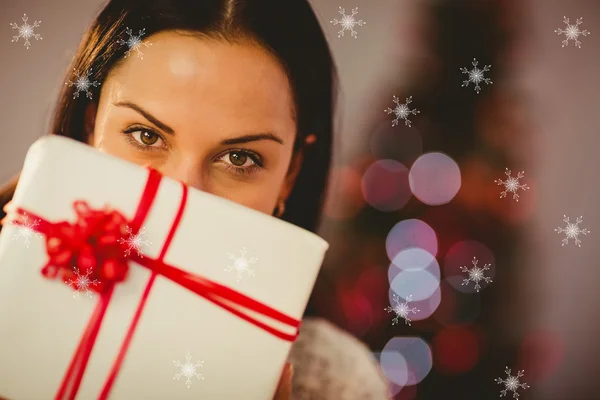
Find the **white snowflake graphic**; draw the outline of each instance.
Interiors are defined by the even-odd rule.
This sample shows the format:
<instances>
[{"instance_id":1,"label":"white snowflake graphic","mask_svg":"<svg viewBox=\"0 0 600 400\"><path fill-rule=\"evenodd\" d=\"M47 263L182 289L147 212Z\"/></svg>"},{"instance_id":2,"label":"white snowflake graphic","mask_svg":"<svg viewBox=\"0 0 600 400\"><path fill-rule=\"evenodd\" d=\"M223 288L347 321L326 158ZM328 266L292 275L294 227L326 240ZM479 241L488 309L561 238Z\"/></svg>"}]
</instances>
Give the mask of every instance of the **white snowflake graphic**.
<instances>
[{"instance_id":1,"label":"white snowflake graphic","mask_svg":"<svg viewBox=\"0 0 600 400\"><path fill-rule=\"evenodd\" d=\"M478 261L474 256L472 262L473 266L470 270L467 266L460 266L462 272L468 273L468 278L463 279L462 285L467 285L471 281L475 283L475 289L478 293L481 288L480 283L483 279L486 283L491 283L493 282L491 278L485 276L485 271L488 270L491 264L486 264L482 267L477 267Z\"/></svg>"},{"instance_id":2,"label":"white snowflake graphic","mask_svg":"<svg viewBox=\"0 0 600 400\"><path fill-rule=\"evenodd\" d=\"M254 277L254 271L249 268L251 264L255 264L259 259L254 257L250 258L246 258L246 248L244 247L240 252L241 256L238 257L231 253L228 253L229 258L233 261L233 265L225 267L225 271L228 272L236 271L236 278L238 282L242 279L243 272L249 276Z\"/></svg>"},{"instance_id":3,"label":"white snowflake graphic","mask_svg":"<svg viewBox=\"0 0 600 400\"><path fill-rule=\"evenodd\" d=\"M27 24L28 18L25 13L22 18L23 24L20 26L15 23L10 23L11 27L18 30L18 36L13 36L13 40L10 42L17 42L20 38L24 38L24 45L28 50L31 45L29 39L33 37L37 40L42 40L41 34L35 34L34 31L35 28L40 26L41 21L34 21L33 25Z\"/></svg>"},{"instance_id":4,"label":"white snowflake graphic","mask_svg":"<svg viewBox=\"0 0 600 400\"><path fill-rule=\"evenodd\" d=\"M100 85L97 81L90 81L89 78L93 70L90 68L85 75L80 75L78 71L74 70L75 77L76 77L75 81L70 80L65 84L71 87L75 86L76 90L74 92L73 99L79 98L79 92L85 92L88 99L92 99L92 92L90 91L90 87L96 87Z\"/></svg>"},{"instance_id":5,"label":"white snowflake graphic","mask_svg":"<svg viewBox=\"0 0 600 400\"><path fill-rule=\"evenodd\" d=\"M85 274L81 275L77 268L74 268L74 270L76 277L75 279L70 279L64 283L76 287L73 293L73 297L75 298L79 297L79 293L83 291L86 293L89 298L92 298L91 286L97 286L100 282L95 279L89 279L92 272L91 270Z\"/></svg>"},{"instance_id":6,"label":"white snowflake graphic","mask_svg":"<svg viewBox=\"0 0 600 400\"><path fill-rule=\"evenodd\" d=\"M136 52L139 58L143 59L143 54L141 50L141 46L149 47L153 44L145 40L143 42L141 38L145 35L145 28L140 30L137 35L133 35L133 30L127 27L126 29L126 33L129 37L127 40L119 39L117 44L129 46L124 56L125 59L130 55L132 51Z\"/></svg>"},{"instance_id":7,"label":"white snowflake graphic","mask_svg":"<svg viewBox=\"0 0 600 400\"><path fill-rule=\"evenodd\" d=\"M500 392L500 397L504 397L509 391L513 393L512 397L516 399L519 397L519 393L517 392L520 388L524 389L528 389L529 385L525 383L520 383L520 378L523 377L524 370L518 371L517 376L512 376L510 368L506 367L505 372L507 376L506 379L496 378L495 381L496 383L504 385L504 389Z\"/></svg>"},{"instance_id":8,"label":"white snowflake graphic","mask_svg":"<svg viewBox=\"0 0 600 400\"><path fill-rule=\"evenodd\" d=\"M573 40L576 47L581 48L581 43L579 40L579 35L586 36L590 33L586 30L580 31L579 26L582 22L582 18L578 18L575 25L569 24L569 19L565 16L563 21L566 25L566 29L557 28L554 32L560 35L565 35L566 39L562 41L562 47L568 46L569 40Z\"/></svg>"},{"instance_id":9,"label":"white snowflake graphic","mask_svg":"<svg viewBox=\"0 0 600 400\"><path fill-rule=\"evenodd\" d=\"M178 380L182 377L187 378L185 383L189 389L192 382L190 378L195 377L198 379L204 379L203 375L196 372L196 369L203 366L204 361L197 361L194 365L191 361L192 355L188 352L186 355L186 361L183 365L180 361L174 361L174 366L180 368L180 372L175 374L173 378L174 380Z\"/></svg>"},{"instance_id":10,"label":"white snowflake graphic","mask_svg":"<svg viewBox=\"0 0 600 400\"><path fill-rule=\"evenodd\" d=\"M342 29L338 33L338 38L344 36L344 32L347 30L351 32L351 37L357 38L357 33L354 29L355 25L362 26L366 24L366 22L359 20L357 21L354 16L358 13L358 7L351 10L351 15L345 15L345 9L339 6L339 12L342 16L341 20L335 19L329 22L335 25L341 25Z\"/></svg>"},{"instance_id":11,"label":"white snowflake graphic","mask_svg":"<svg viewBox=\"0 0 600 400\"><path fill-rule=\"evenodd\" d=\"M569 223L569 218L565 214L563 220L567 224L565 228L560 227L555 229L556 232L561 233L565 232L565 237L562 241L562 246L569 243L568 242L569 239L574 239L576 245L581 247L581 241L579 238L580 234L586 235L591 232L587 229L580 229L579 225L583 220L582 216L576 218L576 223Z\"/></svg>"},{"instance_id":12,"label":"white snowflake graphic","mask_svg":"<svg viewBox=\"0 0 600 400\"><path fill-rule=\"evenodd\" d=\"M395 118L392 123L392 127L398 125L400 119L405 120L405 125L411 127L411 122L408 118L411 114L415 115L421 112L415 109L411 110L408 106L412 101L412 96L406 98L405 104L400 104L400 100L395 96L393 96L393 101L397 106L394 108L388 108L384 111L388 114L395 114Z\"/></svg>"},{"instance_id":13,"label":"white snowflake graphic","mask_svg":"<svg viewBox=\"0 0 600 400\"><path fill-rule=\"evenodd\" d=\"M479 84L482 82L486 84L491 84L493 83L490 78L485 78L484 73L490 70L491 65L487 65L482 69L477 68L478 62L474 57L472 64L474 69L469 70L465 67L460 68L463 74L468 74L468 79L464 81L461 87L469 86L469 83L475 83L475 90L479 95L481 88Z\"/></svg>"},{"instance_id":14,"label":"white snowflake graphic","mask_svg":"<svg viewBox=\"0 0 600 400\"><path fill-rule=\"evenodd\" d=\"M392 326L399 322L399 318L403 318L405 320L405 324L411 326L411 321L409 317L409 313L416 313L420 311L416 308L411 308L407 305L412 301L412 295L407 296L406 301L401 303L398 295L394 294L393 297L394 306L389 306L383 309L389 313L392 312L396 314L393 319Z\"/></svg>"},{"instance_id":15,"label":"white snowflake graphic","mask_svg":"<svg viewBox=\"0 0 600 400\"><path fill-rule=\"evenodd\" d=\"M507 193L509 192L513 193L513 199L519 202L519 196L516 192L520 189L525 191L531 189L526 185L520 183L520 179L524 177L524 171L518 172L516 177L511 177L511 171L507 167L505 173L508 177L505 181L498 179L494 181L498 185L504 185L505 189L502 193L501 191L500 199L506 197Z\"/></svg>"},{"instance_id":16,"label":"white snowflake graphic","mask_svg":"<svg viewBox=\"0 0 600 400\"><path fill-rule=\"evenodd\" d=\"M133 234L133 231L128 227L126 227L126 231L128 235L127 238L122 238L118 239L118 244L125 244L127 247L124 254L127 258L131 253L131 251L136 251L139 256L143 257L142 251L142 247L150 245L153 243L151 241L145 238L146 228L142 227L137 234Z\"/></svg>"},{"instance_id":17,"label":"white snowflake graphic","mask_svg":"<svg viewBox=\"0 0 600 400\"><path fill-rule=\"evenodd\" d=\"M24 244L28 248L31 242L30 239L34 236L42 239L42 235L34 229L39 225L39 220L31 218L25 213L23 213L19 220L20 221L13 220L12 223L17 229L15 233L12 235L12 239L15 240L23 239Z\"/></svg>"}]
</instances>

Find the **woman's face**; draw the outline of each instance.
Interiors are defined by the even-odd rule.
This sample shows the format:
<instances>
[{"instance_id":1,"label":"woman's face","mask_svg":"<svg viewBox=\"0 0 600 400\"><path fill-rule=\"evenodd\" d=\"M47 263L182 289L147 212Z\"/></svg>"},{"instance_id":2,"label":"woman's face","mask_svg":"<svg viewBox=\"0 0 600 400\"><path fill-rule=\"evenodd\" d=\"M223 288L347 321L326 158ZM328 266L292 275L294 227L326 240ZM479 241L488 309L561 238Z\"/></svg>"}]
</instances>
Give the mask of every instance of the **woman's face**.
<instances>
[{"instance_id":1,"label":"woman's face","mask_svg":"<svg viewBox=\"0 0 600 400\"><path fill-rule=\"evenodd\" d=\"M86 126L90 144L102 151L141 165L149 165L167 176L181 181L195 188L223 197L265 213L271 213L279 200L285 200L290 193L301 162L301 153L293 154L296 126L290 83L283 69L274 58L255 44L235 44L183 35L173 32L161 32L146 39L153 45L142 48L143 60L134 52L109 74L102 86L98 103L91 103L86 112Z\"/></svg>"}]
</instances>

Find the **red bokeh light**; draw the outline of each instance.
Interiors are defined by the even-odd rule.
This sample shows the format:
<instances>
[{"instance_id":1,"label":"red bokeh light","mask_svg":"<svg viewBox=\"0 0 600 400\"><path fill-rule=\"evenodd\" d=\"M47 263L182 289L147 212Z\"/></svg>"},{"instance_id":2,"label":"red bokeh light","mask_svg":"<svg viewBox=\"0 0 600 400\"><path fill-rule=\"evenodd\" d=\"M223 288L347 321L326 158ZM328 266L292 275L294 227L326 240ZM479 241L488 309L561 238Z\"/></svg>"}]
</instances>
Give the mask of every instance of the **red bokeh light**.
<instances>
[{"instance_id":1,"label":"red bokeh light","mask_svg":"<svg viewBox=\"0 0 600 400\"><path fill-rule=\"evenodd\" d=\"M432 342L434 364L434 368L444 374L451 375L464 373L472 369L478 362L481 354L480 341L477 333L472 327L455 325L444 328L435 336Z\"/></svg>"},{"instance_id":2,"label":"red bokeh light","mask_svg":"<svg viewBox=\"0 0 600 400\"><path fill-rule=\"evenodd\" d=\"M546 379L554 373L562 360L564 355L564 344L561 338L555 333L544 331L536 331L527 333L521 343L518 364L520 369L524 369L527 373L528 382L538 382Z\"/></svg>"}]
</instances>

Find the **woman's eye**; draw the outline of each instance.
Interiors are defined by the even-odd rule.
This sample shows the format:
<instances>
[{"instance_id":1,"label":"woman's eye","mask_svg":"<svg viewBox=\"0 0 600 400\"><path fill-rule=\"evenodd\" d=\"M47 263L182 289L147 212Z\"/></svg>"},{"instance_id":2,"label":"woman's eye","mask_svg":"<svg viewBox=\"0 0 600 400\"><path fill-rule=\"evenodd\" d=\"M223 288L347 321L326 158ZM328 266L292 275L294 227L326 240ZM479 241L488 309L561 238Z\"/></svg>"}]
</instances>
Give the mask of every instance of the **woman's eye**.
<instances>
[{"instance_id":1,"label":"woman's eye","mask_svg":"<svg viewBox=\"0 0 600 400\"><path fill-rule=\"evenodd\" d=\"M141 145L147 147L164 147L164 142L161 137L157 134L153 132L146 130L137 130L130 133L133 138Z\"/></svg>"},{"instance_id":2,"label":"woman's eye","mask_svg":"<svg viewBox=\"0 0 600 400\"><path fill-rule=\"evenodd\" d=\"M232 150L217 159L226 165L225 166L227 169L239 174L250 173L255 172L263 167L259 156L247 151L239 150Z\"/></svg>"},{"instance_id":3,"label":"woman's eye","mask_svg":"<svg viewBox=\"0 0 600 400\"><path fill-rule=\"evenodd\" d=\"M257 164L251 157L250 155L244 152L240 151L232 151L220 157L220 160L234 167L245 168L250 167Z\"/></svg>"}]
</instances>

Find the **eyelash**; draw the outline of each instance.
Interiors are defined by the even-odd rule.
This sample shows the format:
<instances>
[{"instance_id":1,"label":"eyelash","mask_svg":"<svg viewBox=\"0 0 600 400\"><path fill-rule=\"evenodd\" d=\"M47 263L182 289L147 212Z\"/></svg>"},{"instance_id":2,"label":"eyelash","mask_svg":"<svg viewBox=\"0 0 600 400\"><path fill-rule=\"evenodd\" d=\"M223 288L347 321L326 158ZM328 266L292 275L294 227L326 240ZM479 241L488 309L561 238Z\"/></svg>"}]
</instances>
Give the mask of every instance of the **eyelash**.
<instances>
[{"instance_id":1,"label":"eyelash","mask_svg":"<svg viewBox=\"0 0 600 400\"><path fill-rule=\"evenodd\" d=\"M230 154L235 153L247 156L253 161L253 165L246 167L240 167L221 161L227 170L239 175L251 174L265 168L261 158L257 153L244 149L231 149L217 158L218 160ZM151 129L143 127L134 126L123 131L128 142L137 148L143 151L158 151L162 149L159 147L148 146L140 143L134 138L132 136L133 133L138 132L147 132L155 135L166 144L166 142L163 136Z\"/></svg>"}]
</instances>

